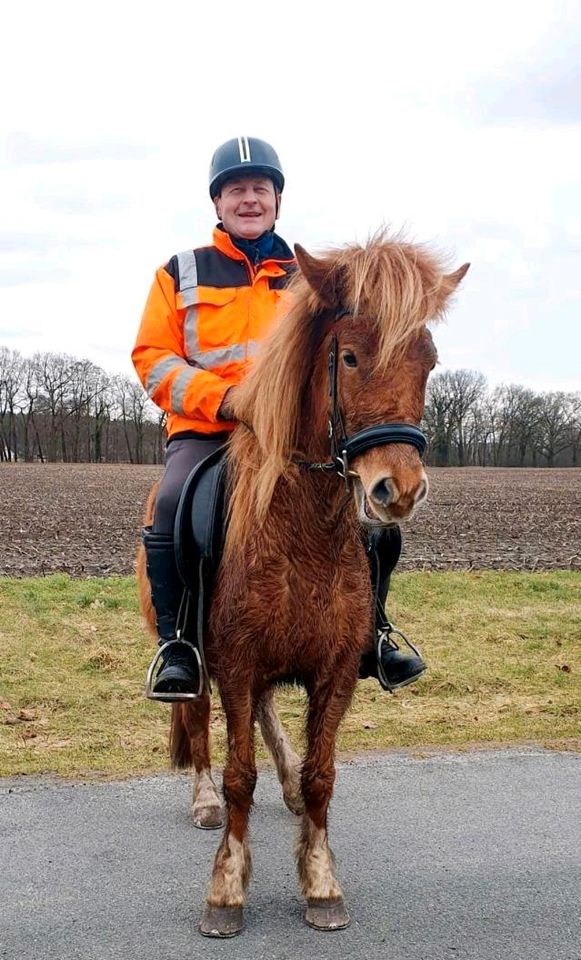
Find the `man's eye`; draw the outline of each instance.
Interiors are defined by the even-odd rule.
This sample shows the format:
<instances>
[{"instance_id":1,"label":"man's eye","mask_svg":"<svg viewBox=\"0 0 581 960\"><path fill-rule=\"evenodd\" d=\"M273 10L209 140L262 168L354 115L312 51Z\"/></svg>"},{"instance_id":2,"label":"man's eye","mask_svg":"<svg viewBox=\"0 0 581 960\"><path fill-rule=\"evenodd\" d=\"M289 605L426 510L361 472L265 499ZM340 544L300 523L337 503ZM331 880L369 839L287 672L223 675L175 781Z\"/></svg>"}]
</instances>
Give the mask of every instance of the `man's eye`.
<instances>
[{"instance_id":1,"label":"man's eye","mask_svg":"<svg viewBox=\"0 0 581 960\"><path fill-rule=\"evenodd\" d=\"M357 359L354 353L348 351L343 354L343 361L345 365L352 368L357 367L358 363Z\"/></svg>"}]
</instances>

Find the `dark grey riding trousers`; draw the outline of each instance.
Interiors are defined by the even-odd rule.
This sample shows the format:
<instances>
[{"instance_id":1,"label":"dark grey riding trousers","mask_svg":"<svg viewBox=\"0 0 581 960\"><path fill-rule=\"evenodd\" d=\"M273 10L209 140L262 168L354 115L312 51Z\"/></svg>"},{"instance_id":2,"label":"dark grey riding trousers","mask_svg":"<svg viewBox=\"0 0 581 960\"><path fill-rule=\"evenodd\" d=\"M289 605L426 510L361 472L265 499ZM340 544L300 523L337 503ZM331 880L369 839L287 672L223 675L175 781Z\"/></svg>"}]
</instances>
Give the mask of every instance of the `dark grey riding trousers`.
<instances>
[{"instance_id":1,"label":"dark grey riding trousers","mask_svg":"<svg viewBox=\"0 0 581 960\"><path fill-rule=\"evenodd\" d=\"M165 469L157 495L153 531L160 534L172 535L178 502L186 479L193 468L225 442L229 435L228 433L220 433L204 438L179 438L168 441L165 457Z\"/></svg>"}]
</instances>

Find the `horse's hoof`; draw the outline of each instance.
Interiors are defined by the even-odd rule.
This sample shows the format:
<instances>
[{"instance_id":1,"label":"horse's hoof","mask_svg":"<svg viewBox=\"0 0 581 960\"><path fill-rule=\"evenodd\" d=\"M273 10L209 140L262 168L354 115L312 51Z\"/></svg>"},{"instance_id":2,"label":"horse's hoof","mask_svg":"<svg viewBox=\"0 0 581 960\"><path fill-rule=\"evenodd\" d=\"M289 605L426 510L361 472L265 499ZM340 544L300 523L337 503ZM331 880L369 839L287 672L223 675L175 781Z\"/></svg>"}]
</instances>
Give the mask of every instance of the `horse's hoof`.
<instances>
[{"instance_id":1,"label":"horse's hoof","mask_svg":"<svg viewBox=\"0 0 581 960\"><path fill-rule=\"evenodd\" d=\"M197 810L195 804L192 811L194 826L199 829L208 830L220 829L224 824L224 814L222 806L208 806Z\"/></svg>"},{"instance_id":2,"label":"horse's hoof","mask_svg":"<svg viewBox=\"0 0 581 960\"><path fill-rule=\"evenodd\" d=\"M351 921L342 897L327 900L315 899L308 899L305 920L307 924L315 929L325 931L331 931L340 930L348 927Z\"/></svg>"},{"instance_id":3,"label":"horse's hoof","mask_svg":"<svg viewBox=\"0 0 581 960\"><path fill-rule=\"evenodd\" d=\"M215 938L226 938L233 937L242 932L244 927L243 908L230 906L220 907L207 905L199 925L199 931L203 936Z\"/></svg>"}]
</instances>

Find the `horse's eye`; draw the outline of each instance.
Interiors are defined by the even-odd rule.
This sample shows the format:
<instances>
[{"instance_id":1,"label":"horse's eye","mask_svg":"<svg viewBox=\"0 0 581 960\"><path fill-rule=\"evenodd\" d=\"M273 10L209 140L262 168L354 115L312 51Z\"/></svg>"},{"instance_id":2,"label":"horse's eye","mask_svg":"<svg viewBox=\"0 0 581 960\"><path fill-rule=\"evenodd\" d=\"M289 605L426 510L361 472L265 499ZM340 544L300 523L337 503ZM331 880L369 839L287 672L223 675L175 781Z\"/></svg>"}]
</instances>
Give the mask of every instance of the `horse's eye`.
<instances>
[{"instance_id":1,"label":"horse's eye","mask_svg":"<svg viewBox=\"0 0 581 960\"><path fill-rule=\"evenodd\" d=\"M345 365L352 368L357 367L358 363L357 358L354 353L348 351L343 354L342 358Z\"/></svg>"}]
</instances>

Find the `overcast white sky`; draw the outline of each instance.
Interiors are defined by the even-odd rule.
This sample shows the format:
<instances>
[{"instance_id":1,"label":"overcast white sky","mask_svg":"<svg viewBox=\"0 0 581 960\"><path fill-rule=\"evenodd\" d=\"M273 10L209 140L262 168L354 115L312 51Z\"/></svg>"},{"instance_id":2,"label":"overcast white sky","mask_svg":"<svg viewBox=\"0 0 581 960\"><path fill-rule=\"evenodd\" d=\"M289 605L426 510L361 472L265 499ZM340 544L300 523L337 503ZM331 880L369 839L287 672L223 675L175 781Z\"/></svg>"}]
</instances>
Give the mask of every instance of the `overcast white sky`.
<instances>
[{"instance_id":1,"label":"overcast white sky","mask_svg":"<svg viewBox=\"0 0 581 960\"><path fill-rule=\"evenodd\" d=\"M30 355L36 350L64 351L94 361L110 372L132 372L129 356L154 270L178 250L208 242L215 219L207 191L207 170L214 147L239 133L269 139L280 154L287 180L278 232L291 244L297 241L313 250L365 237L383 223L406 227L411 238L432 241L451 254L452 263L473 262L455 307L436 336L442 367L480 369L492 383L517 382L539 389L581 390L581 4L576 0L385 2L374 0L268 4L217 2L24 2L4 9L2 20L0 147L0 343Z\"/></svg>"}]
</instances>

